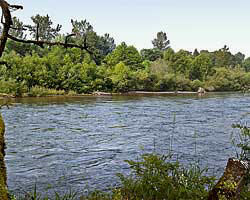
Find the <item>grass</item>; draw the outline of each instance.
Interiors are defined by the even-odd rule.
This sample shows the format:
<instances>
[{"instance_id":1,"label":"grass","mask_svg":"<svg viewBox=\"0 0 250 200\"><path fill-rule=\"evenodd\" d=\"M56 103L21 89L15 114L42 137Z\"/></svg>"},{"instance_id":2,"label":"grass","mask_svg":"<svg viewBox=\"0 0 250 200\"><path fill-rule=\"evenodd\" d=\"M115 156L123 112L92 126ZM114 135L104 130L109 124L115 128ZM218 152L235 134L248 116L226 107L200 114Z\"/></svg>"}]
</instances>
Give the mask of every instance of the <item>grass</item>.
<instances>
[{"instance_id":1,"label":"grass","mask_svg":"<svg viewBox=\"0 0 250 200\"><path fill-rule=\"evenodd\" d=\"M60 95L64 95L67 93L63 90L47 89L47 88L35 86L36 87L32 87L28 93L28 96L33 97L38 97L49 96Z\"/></svg>"}]
</instances>

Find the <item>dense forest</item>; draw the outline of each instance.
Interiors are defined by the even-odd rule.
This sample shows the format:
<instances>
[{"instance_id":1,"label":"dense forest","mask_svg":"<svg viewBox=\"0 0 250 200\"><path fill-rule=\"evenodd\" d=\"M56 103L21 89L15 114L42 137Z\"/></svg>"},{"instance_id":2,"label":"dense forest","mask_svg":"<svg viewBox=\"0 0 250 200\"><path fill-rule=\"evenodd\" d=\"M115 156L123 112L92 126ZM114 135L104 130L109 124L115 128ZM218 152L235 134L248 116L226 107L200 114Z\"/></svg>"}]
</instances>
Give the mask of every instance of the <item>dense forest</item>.
<instances>
[{"instance_id":1,"label":"dense forest","mask_svg":"<svg viewBox=\"0 0 250 200\"><path fill-rule=\"evenodd\" d=\"M98 35L91 24L85 20L79 21L75 20L71 20L72 26L72 33L66 35L61 33L61 25L54 25L49 15L45 16L36 15L31 17L33 25L26 25L17 18L13 18L13 28L10 33L14 37L25 40L30 39L52 42L65 42L69 44L84 45L91 48L84 50L77 48L65 48L62 46L43 46L43 48L33 44L21 43L8 39L3 57L3 60L7 62L7 65L0 65L0 93L5 93L17 96L21 96L25 95L36 96L59 94L88 94L97 91L122 93L135 90L146 91L197 91L198 87L202 87L209 91L250 91L250 57L246 58L244 54L240 52L235 55L231 53L226 45L222 48L212 52L205 50L191 52L184 50L175 51L171 48L169 40L166 33L162 32L158 32L155 39L152 40L152 48L139 51L133 46L123 43L116 45L114 39L108 34L102 35Z\"/></svg>"}]
</instances>

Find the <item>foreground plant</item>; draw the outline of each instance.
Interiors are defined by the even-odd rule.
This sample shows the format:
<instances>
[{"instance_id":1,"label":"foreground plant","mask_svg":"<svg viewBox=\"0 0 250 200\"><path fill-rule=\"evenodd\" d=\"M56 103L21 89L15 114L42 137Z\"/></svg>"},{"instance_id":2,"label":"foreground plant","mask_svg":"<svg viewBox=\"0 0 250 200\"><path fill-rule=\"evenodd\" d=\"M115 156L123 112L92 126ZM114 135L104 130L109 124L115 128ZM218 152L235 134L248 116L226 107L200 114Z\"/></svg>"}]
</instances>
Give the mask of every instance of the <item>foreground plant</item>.
<instances>
[{"instance_id":1,"label":"foreground plant","mask_svg":"<svg viewBox=\"0 0 250 200\"><path fill-rule=\"evenodd\" d=\"M131 176L127 177L120 175L119 176L122 182L122 186L120 189L123 199L141 199L148 200L157 199L161 200L165 199L169 199L173 200L178 199L206 199L208 195L208 192L212 187L214 185L215 177L205 175L206 169L202 170L197 166L192 166L189 168L185 168L176 161L171 163L171 157L153 154L146 154L142 156L142 161L127 161L129 164L132 171Z\"/></svg>"}]
</instances>

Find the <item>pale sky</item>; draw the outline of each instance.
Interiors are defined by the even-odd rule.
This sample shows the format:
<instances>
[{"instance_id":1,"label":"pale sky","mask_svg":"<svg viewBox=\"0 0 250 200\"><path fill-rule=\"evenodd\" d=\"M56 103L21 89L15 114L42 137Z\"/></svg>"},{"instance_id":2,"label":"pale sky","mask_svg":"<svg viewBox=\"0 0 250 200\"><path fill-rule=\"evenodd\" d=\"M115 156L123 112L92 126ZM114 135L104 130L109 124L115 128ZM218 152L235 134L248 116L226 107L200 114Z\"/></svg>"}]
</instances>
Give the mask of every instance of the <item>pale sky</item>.
<instances>
[{"instance_id":1,"label":"pale sky","mask_svg":"<svg viewBox=\"0 0 250 200\"><path fill-rule=\"evenodd\" d=\"M123 41L130 45L134 45L138 49L153 47L151 42L155 37L157 32L162 31L166 32L171 43L171 47L176 51L182 49L193 51L196 47L198 50L207 49L211 51L221 48L225 45L229 46L230 50L234 53L240 51L250 57L250 0L105 0L16 0L7 0L9 3L20 4L24 6L24 10L12 13L26 23L30 23L30 17L36 14L44 15L49 14L54 22L63 25L63 32L70 32L71 28L70 19L82 20L86 19L91 23L98 34L109 33L115 40L117 45Z\"/></svg>"}]
</instances>

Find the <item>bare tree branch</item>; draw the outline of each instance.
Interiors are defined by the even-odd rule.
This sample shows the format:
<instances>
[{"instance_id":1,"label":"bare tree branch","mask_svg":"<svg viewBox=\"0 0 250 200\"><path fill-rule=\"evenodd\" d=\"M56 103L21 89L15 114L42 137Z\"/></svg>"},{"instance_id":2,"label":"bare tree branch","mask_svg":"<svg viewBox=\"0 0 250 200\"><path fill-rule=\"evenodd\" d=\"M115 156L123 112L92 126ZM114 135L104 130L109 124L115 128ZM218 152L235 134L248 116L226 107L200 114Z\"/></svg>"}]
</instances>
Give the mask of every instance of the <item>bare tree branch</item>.
<instances>
[{"instance_id":1,"label":"bare tree branch","mask_svg":"<svg viewBox=\"0 0 250 200\"><path fill-rule=\"evenodd\" d=\"M93 53L88 50L88 47L84 46L76 45L76 44L57 42L53 42L32 40L25 40L16 38L10 35L7 36L7 37L12 40L18 42L29 44L34 44L40 46L42 48L44 48L44 45L53 46L60 46L72 48L78 48L82 50L86 50L88 52L92 54Z\"/></svg>"}]
</instances>

